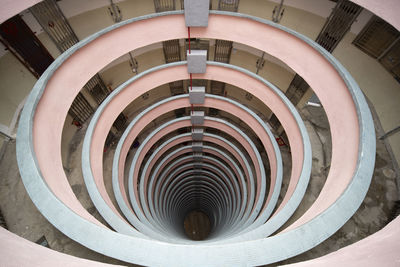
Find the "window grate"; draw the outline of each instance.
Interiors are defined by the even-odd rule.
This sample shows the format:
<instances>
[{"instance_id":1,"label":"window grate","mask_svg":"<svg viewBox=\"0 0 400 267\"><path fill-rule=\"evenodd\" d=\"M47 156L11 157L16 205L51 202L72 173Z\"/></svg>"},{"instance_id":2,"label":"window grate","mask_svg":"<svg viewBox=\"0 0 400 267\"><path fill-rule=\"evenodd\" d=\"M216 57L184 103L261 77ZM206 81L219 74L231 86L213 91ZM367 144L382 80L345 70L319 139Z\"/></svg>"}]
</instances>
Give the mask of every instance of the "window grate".
<instances>
[{"instance_id":1,"label":"window grate","mask_svg":"<svg viewBox=\"0 0 400 267\"><path fill-rule=\"evenodd\" d=\"M102 103L103 101L107 96L110 92L110 91L104 83L99 74L95 74L95 76L90 79L86 84L84 87L85 87L98 104Z\"/></svg>"},{"instance_id":2,"label":"window grate","mask_svg":"<svg viewBox=\"0 0 400 267\"><path fill-rule=\"evenodd\" d=\"M382 65L393 75L396 80L400 82L400 38L397 38L395 42L393 42L393 43L387 51L379 60Z\"/></svg>"},{"instance_id":3,"label":"window grate","mask_svg":"<svg viewBox=\"0 0 400 267\"><path fill-rule=\"evenodd\" d=\"M269 121L270 126L276 131L276 129L277 131L280 125L281 125L278 119L275 114L272 114L272 115Z\"/></svg>"},{"instance_id":4,"label":"window grate","mask_svg":"<svg viewBox=\"0 0 400 267\"><path fill-rule=\"evenodd\" d=\"M29 9L33 15L58 48L60 52L64 52L75 44L79 42L79 40L55 0L46 0L42 2L37 4Z\"/></svg>"},{"instance_id":5,"label":"window grate","mask_svg":"<svg viewBox=\"0 0 400 267\"><path fill-rule=\"evenodd\" d=\"M375 58L381 57L390 46L394 42L400 37L400 33L395 28L378 17L374 15L370 20L364 28L358 35L353 42L354 45L364 52L371 56Z\"/></svg>"},{"instance_id":6,"label":"window grate","mask_svg":"<svg viewBox=\"0 0 400 267\"><path fill-rule=\"evenodd\" d=\"M400 83L400 32L379 17L373 16L364 28L352 43L361 50L371 56L377 59L382 65Z\"/></svg>"},{"instance_id":7,"label":"window grate","mask_svg":"<svg viewBox=\"0 0 400 267\"><path fill-rule=\"evenodd\" d=\"M208 112L209 115L214 117L219 115L219 110L214 108L210 108L209 107Z\"/></svg>"},{"instance_id":8,"label":"window grate","mask_svg":"<svg viewBox=\"0 0 400 267\"><path fill-rule=\"evenodd\" d=\"M224 40L216 40L215 46L214 61L226 63L229 63L231 55L232 48L233 42Z\"/></svg>"},{"instance_id":9,"label":"window grate","mask_svg":"<svg viewBox=\"0 0 400 267\"><path fill-rule=\"evenodd\" d=\"M67 50L74 45L79 42L79 40L68 21L62 12L55 0L45 0L35 5L29 9L30 11L53 42L61 53ZM110 92L104 83L99 74L95 74L86 84L84 87L88 91L98 105L105 99ZM81 124L88 119L94 111L88 112L91 108L89 104L82 100L84 97L81 93L73 103L70 109L74 120L77 120Z\"/></svg>"},{"instance_id":10,"label":"window grate","mask_svg":"<svg viewBox=\"0 0 400 267\"><path fill-rule=\"evenodd\" d=\"M176 7L175 0L154 0L155 11L158 12L162 12L175 10Z\"/></svg>"},{"instance_id":11,"label":"window grate","mask_svg":"<svg viewBox=\"0 0 400 267\"><path fill-rule=\"evenodd\" d=\"M49 244L45 236L42 236L38 241L37 239L36 244L38 244L44 247L50 248Z\"/></svg>"},{"instance_id":12,"label":"window grate","mask_svg":"<svg viewBox=\"0 0 400 267\"><path fill-rule=\"evenodd\" d=\"M172 96L178 95L180 94L184 94L185 92L183 85L183 81L177 81L169 83L170 91Z\"/></svg>"},{"instance_id":13,"label":"window grate","mask_svg":"<svg viewBox=\"0 0 400 267\"><path fill-rule=\"evenodd\" d=\"M109 132L106 138L105 145L104 152L106 152L108 148L109 148L115 143L116 137L112 132Z\"/></svg>"},{"instance_id":14,"label":"window grate","mask_svg":"<svg viewBox=\"0 0 400 267\"><path fill-rule=\"evenodd\" d=\"M35 77L39 78L54 60L47 50L28 26L19 15L17 15L0 24L0 41L18 59Z\"/></svg>"},{"instance_id":15,"label":"window grate","mask_svg":"<svg viewBox=\"0 0 400 267\"><path fill-rule=\"evenodd\" d=\"M327 50L327 51L332 52L336 47L343 37L349 30L351 26L360 13L362 9L361 7L347 0L339 0L334 9L331 13L324 25L321 31L315 41Z\"/></svg>"},{"instance_id":16,"label":"window grate","mask_svg":"<svg viewBox=\"0 0 400 267\"><path fill-rule=\"evenodd\" d=\"M176 62L177 61L181 61L181 57L180 48L179 39L176 39L172 40L164 41L162 42L163 46L164 55L166 63Z\"/></svg>"},{"instance_id":17,"label":"window grate","mask_svg":"<svg viewBox=\"0 0 400 267\"><path fill-rule=\"evenodd\" d=\"M122 132L125 128L125 127L127 120L126 116L122 113L121 113L114 122L113 125L113 126L117 131Z\"/></svg>"},{"instance_id":18,"label":"window grate","mask_svg":"<svg viewBox=\"0 0 400 267\"><path fill-rule=\"evenodd\" d=\"M81 125L95 112L89 103L82 94L83 93L78 93L78 94L74 100L69 110L69 114L72 116L73 120L77 122Z\"/></svg>"},{"instance_id":19,"label":"window grate","mask_svg":"<svg viewBox=\"0 0 400 267\"><path fill-rule=\"evenodd\" d=\"M233 12L238 12L239 0L219 0L218 3L218 10L228 11Z\"/></svg>"},{"instance_id":20,"label":"window grate","mask_svg":"<svg viewBox=\"0 0 400 267\"><path fill-rule=\"evenodd\" d=\"M289 87L285 94L294 105L297 105L309 87L309 86L304 80L302 77L296 74L291 83L289 86Z\"/></svg>"},{"instance_id":21,"label":"window grate","mask_svg":"<svg viewBox=\"0 0 400 267\"><path fill-rule=\"evenodd\" d=\"M334 8L316 39L316 42L331 53L349 30L351 26L360 13L362 9L361 7L347 0L338 0ZM309 86L300 75L296 74L285 94L292 103L296 106L309 88ZM280 125L279 121L275 115L273 115L270 120L271 125L276 131Z\"/></svg>"},{"instance_id":22,"label":"window grate","mask_svg":"<svg viewBox=\"0 0 400 267\"><path fill-rule=\"evenodd\" d=\"M210 88L211 94L223 96L225 95L225 83L217 81L211 81Z\"/></svg>"}]
</instances>

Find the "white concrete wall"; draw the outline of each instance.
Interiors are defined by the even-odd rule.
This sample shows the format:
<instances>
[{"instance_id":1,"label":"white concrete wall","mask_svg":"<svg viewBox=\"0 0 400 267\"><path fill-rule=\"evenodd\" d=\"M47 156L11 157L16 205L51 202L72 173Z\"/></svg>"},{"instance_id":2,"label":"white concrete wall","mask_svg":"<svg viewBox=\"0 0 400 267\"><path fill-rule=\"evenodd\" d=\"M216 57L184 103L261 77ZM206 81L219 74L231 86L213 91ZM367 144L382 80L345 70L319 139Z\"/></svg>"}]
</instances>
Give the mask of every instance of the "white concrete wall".
<instances>
[{"instance_id":1,"label":"white concrete wall","mask_svg":"<svg viewBox=\"0 0 400 267\"><path fill-rule=\"evenodd\" d=\"M18 114L15 114L18 108L28 94L35 83L36 79L26 67L21 63L9 51L0 58L0 125L9 128L10 133L13 131L12 126L16 121Z\"/></svg>"}]
</instances>

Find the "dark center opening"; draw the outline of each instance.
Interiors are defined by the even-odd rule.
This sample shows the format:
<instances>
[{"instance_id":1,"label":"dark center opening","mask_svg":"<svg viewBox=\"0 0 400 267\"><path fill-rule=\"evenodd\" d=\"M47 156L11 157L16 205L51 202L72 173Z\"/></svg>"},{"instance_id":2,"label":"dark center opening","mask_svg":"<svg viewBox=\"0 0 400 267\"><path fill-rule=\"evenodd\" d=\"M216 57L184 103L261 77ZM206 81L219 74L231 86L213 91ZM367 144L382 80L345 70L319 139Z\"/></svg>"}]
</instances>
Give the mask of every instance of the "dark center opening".
<instances>
[{"instance_id":1,"label":"dark center opening","mask_svg":"<svg viewBox=\"0 0 400 267\"><path fill-rule=\"evenodd\" d=\"M211 227L210 220L208 216L203 212L198 210L193 210L186 215L184 222L184 226L185 234L191 239L197 241L203 240L207 238L210 233Z\"/></svg>"}]
</instances>

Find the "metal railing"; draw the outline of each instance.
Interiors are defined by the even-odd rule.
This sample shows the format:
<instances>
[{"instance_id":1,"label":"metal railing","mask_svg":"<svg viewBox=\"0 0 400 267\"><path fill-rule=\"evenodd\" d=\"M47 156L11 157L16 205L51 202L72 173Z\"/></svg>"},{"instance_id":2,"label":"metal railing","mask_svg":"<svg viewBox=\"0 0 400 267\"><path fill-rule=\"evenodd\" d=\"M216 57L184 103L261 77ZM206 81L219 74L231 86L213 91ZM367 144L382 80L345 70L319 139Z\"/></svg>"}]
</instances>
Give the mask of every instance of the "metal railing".
<instances>
[{"instance_id":1,"label":"metal railing","mask_svg":"<svg viewBox=\"0 0 400 267\"><path fill-rule=\"evenodd\" d=\"M177 61L181 61L181 53L180 48L179 39L175 39L173 40L163 41L162 44L163 44L163 48L165 60L166 63L176 62Z\"/></svg>"},{"instance_id":2,"label":"metal railing","mask_svg":"<svg viewBox=\"0 0 400 267\"><path fill-rule=\"evenodd\" d=\"M99 74L95 74L86 84L84 87L85 87L98 104L100 104L107 96L110 92L110 91L104 83Z\"/></svg>"},{"instance_id":3,"label":"metal railing","mask_svg":"<svg viewBox=\"0 0 400 267\"><path fill-rule=\"evenodd\" d=\"M49 36L61 53L65 51L75 44L79 42L78 38L61 10L55 0L45 0L35 5L29 9L30 11L39 23L44 30Z\"/></svg>"},{"instance_id":4,"label":"metal railing","mask_svg":"<svg viewBox=\"0 0 400 267\"><path fill-rule=\"evenodd\" d=\"M79 93L75 99L74 100L69 110L69 114L71 115L74 120L74 124L79 127L88 119L89 119L94 112L94 110L92 107L83 95L82 93Z\"/></svg>"},{"instance_id":5,"label":"metal railing","mask_svg":"<svg viewBox=\"0 0 400 267\"><path fill-rule=\"evenodd\" d=\"M171 11L176 9L176 0L154 0L155 11L158 12Z\"/></svg>"},{"instance_id":6,"label":"metal railing","mask_svg":"<svg viewBox=\"0 0 400 267\"><path fill-rule=\"evenodd\" d=\"M327 51L332 52L345 35L350 29L351 26L356 19L360 13L362 9L361 7L347 0L340 0L336 5L324 25L321 31L316 39L316 42L327 50Z\"/></svg>"}]
</instances>

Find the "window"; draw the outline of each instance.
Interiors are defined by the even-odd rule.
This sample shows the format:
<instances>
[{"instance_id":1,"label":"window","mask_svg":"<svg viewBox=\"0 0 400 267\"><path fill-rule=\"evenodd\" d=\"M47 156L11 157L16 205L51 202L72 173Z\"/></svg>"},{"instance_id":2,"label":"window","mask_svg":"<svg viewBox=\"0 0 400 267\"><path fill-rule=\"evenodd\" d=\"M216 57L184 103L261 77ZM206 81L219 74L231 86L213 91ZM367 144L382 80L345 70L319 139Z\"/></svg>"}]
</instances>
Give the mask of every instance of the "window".
<instances>
[{"instance_id":1,"label":"window","mask_svg":"<svg viewBox=\"0 0 400 267\"><path fill-rule=\"evenodd\" d=\"M359 34L353 42L354 45L369 55L375 58L400 82L400 32L398 31L392 26L383 20L375 16L374 16Z\"/></svg>"}]
</instances>

